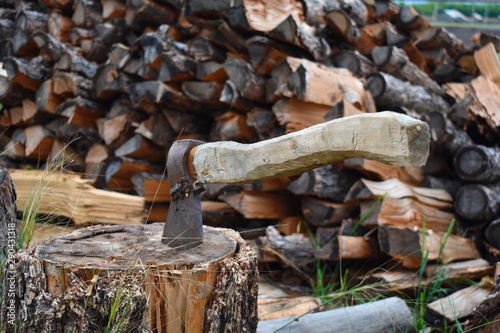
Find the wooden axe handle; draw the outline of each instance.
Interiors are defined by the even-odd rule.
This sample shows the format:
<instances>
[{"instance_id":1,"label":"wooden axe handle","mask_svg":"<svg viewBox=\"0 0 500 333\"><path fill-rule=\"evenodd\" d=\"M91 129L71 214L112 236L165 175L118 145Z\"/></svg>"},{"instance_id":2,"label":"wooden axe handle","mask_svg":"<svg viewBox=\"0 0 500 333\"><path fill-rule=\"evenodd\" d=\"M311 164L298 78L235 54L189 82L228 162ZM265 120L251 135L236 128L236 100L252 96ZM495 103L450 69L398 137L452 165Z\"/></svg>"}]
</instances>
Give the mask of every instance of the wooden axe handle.
<instances>
[{"instance_id":1,"label":"wooden axe handle","mask_svg":"<svg viewBox=\"0 0 500 333\"><path fill-rule=\"evenodd\" d=\"M387 111L352 116L338 119L310 127L300 131L252 144L242 144L235 142L225 141L208 143L197 146L191 152L189 167L194 178L203 183L246 183L272 177L294 175L311 169L354 157L371 159L395 166L423 166L428 156L430 139L429 128L426 123L402 114Z\"/></svg>"}]
</instances>

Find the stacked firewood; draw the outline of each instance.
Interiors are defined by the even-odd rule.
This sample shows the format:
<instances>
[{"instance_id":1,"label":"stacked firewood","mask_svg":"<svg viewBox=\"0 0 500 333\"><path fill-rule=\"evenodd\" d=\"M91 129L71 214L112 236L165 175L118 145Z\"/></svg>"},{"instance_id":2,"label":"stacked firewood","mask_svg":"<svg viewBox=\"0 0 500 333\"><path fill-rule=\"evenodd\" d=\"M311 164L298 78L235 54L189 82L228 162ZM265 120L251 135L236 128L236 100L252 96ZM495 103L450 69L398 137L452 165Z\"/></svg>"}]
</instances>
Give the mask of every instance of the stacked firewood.
<instances>
[{"instance_id":1,"label":"stacked firewood","mask_svg":"<svg viewBox=\"0 0 500 333\"><path fill-rule=\"evenodd\" d=\"M44 0L4 0L0 2L0 89L3 165L23 169L27 164L39 168L56 156L67 156L69 169L83 174L96 187L140 196L145 199L144 216L150 221L163 221L168 210L169 190L165 167L166 155L174 139L192 138L206 141L231 140L250 143L271 138L339 117L386 110L402 112L430 123L432 155L424 168L397 168L366 160L352 159L293 177L282 177L241 186L208 186L203 203L204 220L207 224L253 230L243 235L259 235L259 227L271 225L266 236L256 240L262 261L284 261L300 270L317 258L327 260L381 258L386 254L410 269L418 267L424 254L429 261L448 262L479 258L484 242L494 254L498 244L500 183L500 149L494 146L497 140L500 70L498 59L489 57L492 46L475 51L497 38L480 34L473 39L477 46L472 50L445 29L433 27L411 7L399 7L389 1L339 0L243 0L239 1L163 0ZM492 269L488 264L480 263L479 274ZM315 248L305 229L316 233ZM446 237L452 221L456 221L451 236ZM483 231L491 221L485 237ZM446 239L445 248L438 246Z\"/></svg>"}]
</instances>

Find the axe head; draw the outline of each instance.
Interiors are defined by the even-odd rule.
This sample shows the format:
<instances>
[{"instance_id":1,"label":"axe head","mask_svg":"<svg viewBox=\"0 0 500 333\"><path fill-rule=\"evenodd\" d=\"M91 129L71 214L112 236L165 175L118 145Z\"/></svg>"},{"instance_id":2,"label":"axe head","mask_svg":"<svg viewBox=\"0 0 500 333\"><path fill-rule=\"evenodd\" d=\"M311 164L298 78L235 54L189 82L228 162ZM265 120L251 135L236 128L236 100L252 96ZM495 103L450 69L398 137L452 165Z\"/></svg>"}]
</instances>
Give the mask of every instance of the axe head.
<instances>
[{"instance_id":1,"label":"axe head","mask_svg":"<svg viewBox=\"0 0 500 333\"><path fill-rule=\"evenodd\" d=\"M203 191L203 186L195 183L189 173L189 154L192 148L205 142L195 140L181 140L173 143L169 151L167 159L167 167L168 179L171 185L171 194L172 198L162 238L162 243L176 249L186 249L194 247L202 243L203 239L203 232L202 217L200 193Z\"/></svg>"}]
</instances>

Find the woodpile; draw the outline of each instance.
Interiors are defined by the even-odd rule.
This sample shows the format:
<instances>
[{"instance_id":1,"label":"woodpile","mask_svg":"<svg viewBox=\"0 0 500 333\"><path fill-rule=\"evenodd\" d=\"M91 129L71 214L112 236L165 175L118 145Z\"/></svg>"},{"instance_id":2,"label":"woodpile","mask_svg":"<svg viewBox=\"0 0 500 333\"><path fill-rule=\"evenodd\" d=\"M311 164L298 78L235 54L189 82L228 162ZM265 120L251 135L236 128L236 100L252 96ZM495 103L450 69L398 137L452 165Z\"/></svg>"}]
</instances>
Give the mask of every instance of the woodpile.
<instances>
[{"instance_id":1,"label":"woodpile","mask_svg":"<svg viewBox=\"0 0 500 333\"><path fill-rule=\"evenodd\" d=\"M423 168L398 168L367 160L350 159L293 177L280 177L243 185L209 185L203 195L203 218L207 225L236 228L254 245L262 264L276 269L283 283L308 282L317 258L334 263L342 259L354 267L367 258L378 267L398 265L397 277L374 273L370 278L412 285L406 274L420 267L423 260L432 264L500 258L500 245L498 240L500 200L500 149L496 145L500 137L500 65L494 47L499 48L498 37L477 34L472 49L445 29L433 27L411 7L399 7L389 1L339 0L243 0L239 1L163 0L80 0L60 1L4 0L0 4L0 82L2 166L18 169L43 168L63 158L66 170L83 173L85 180L79 179L66 188L61 177L56 191L69 191L70 197L53 199L92 211L72 214L68 207L55 208L77 224L100 223L135 224L165 220L170 199L165 164L169 148L176 139L191 138L207 141L228 140L249 143L272 138L333 119L362 113L392 110L426 121L431 129L431 155ZM124 210L115 216L99 203L130 197L131 220L123 219ZM468 277L477 280L494 269L486 262L481 263L482 269ZM15 180L16 171L12 174L16 187L30 187ZM77 195L80 187L87 187L84 198ZM439 315L448 321L449 313ZM22 194L17 208L22 209ZM43 213L53 213L49 206Z\"/></svg>"}]
</instances>

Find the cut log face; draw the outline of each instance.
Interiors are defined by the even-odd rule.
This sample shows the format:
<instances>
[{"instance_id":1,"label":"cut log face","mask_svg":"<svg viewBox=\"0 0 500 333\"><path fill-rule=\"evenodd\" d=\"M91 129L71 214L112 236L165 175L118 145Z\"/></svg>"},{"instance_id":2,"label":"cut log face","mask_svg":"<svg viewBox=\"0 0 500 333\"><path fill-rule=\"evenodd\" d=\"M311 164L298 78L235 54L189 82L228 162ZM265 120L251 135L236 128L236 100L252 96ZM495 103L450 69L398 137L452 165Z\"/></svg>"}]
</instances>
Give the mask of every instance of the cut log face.
<instances>
[{"instance_id":1,"label":"cut log face","mask_svg":"<svg viewBox=\"0 0 500 333\"><path fill-rule=\"evenodd\" d=\"M30 316L30 320L19 320L20 329L28 331L39 330L66 331L78 323L78 328L87 331L103 331L110 326L120 330L152 330L160 332L183 331L197 332L222 330L255 331L257 323L257 281L256 258L254 252L246 247L244 242L235 232L206 227L204 241L200 246L191 249L178 252L160 242L163 224L154 224L145 226L128 226L94 227L85 229L41 243L34 249L34 253L24 252L18 255L19 271L26 265L37 272L33 275L18 274L19 282L36 288L36 295L44 295L44 299L39 301L25 301L31 297L21 291L14 296L19 305L18 316L28 313L40 313L55 304L67 304L52 310L60 314L49 319L41 315ZM113 301L117 296L120 301L117 314L122 320L115 322L110 314ZM226 294L235 287L241 297ZM92 313L86 308L92 303ZM79 267L72 270L68 267Z\"/></svg>"},{"instance_id":2,"label":"cut log face","mask_svg":"<svg viewBox=\"0 0 500 333\"><path fill-rule=\"evenodd\" d=\"M491 183L500 180L500 150L493 148L478 145L476 146L466 146L461 148L456 154L454 160L454 167L459 177L467 181L472 182Z\"/></svg>"},{"instance_id":3,"label":"cut log face","mask_svg":"<svg viewBox=\"0 0 500 333\"><path fill-rule=\"evenodd\" d=\"M457 194L454 206L457 213L464 218L474 221L480 221L489 220L497 215L499 210L500 197L499 194L500 187L497 183L489 186L476 184L469 184L460 188Z\"/></svg>"}]
</instances>

